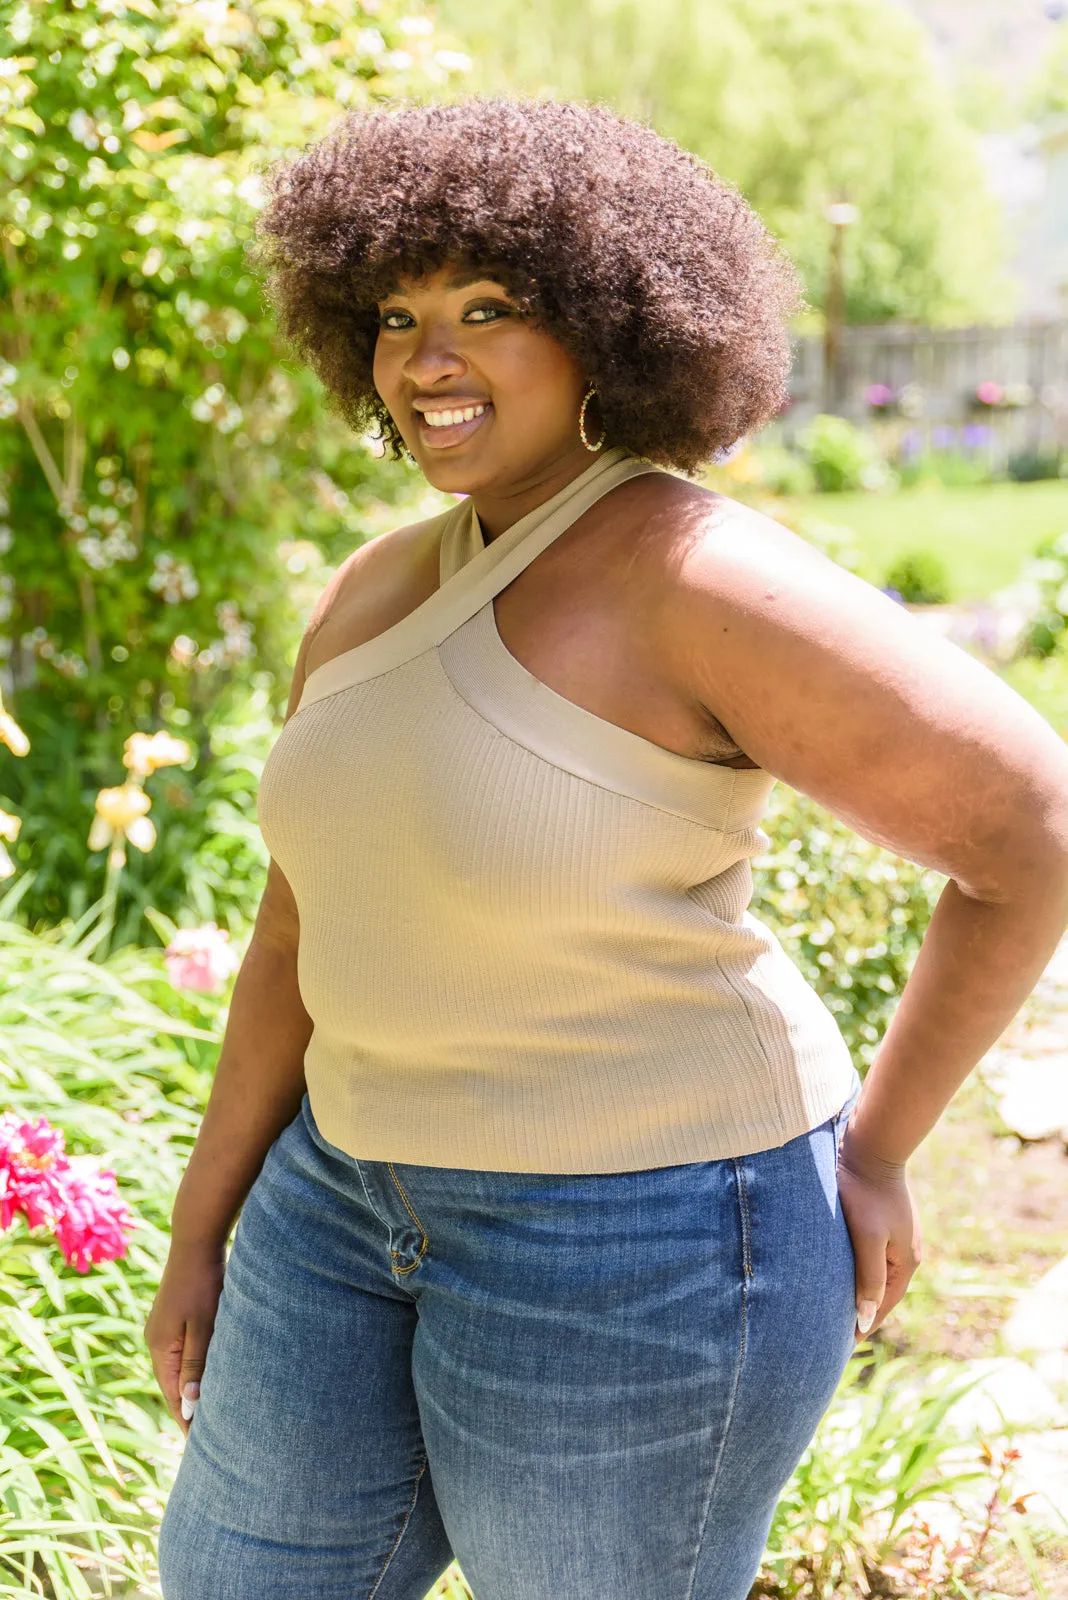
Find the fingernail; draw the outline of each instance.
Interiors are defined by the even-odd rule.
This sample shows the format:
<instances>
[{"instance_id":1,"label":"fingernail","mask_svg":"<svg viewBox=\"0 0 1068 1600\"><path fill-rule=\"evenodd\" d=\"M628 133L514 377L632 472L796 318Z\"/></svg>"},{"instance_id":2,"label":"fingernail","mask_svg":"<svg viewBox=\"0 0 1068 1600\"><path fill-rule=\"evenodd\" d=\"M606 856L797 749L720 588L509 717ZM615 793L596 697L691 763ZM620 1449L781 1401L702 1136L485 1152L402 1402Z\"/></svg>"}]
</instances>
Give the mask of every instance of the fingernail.
<instances>
[{"instance_id":1,"label":"fingernail","mask_svg":"<svg viewBox=\"0 0 1068 1600\"><path fill-rule=\"evenodd\" d=\"M199 1397L200 1387L199 1383L195 1381L188 1381L183 1388L181 1395L181 1415L184 1420L191 1420Z\"/></svg>"},{"instance_id":2,"label":"fingernail","mask_svg":"<svg viewBox=\"0 0 1068 1600\"><path fill-rule=\"evenodd\" d=\"M878 1308L877 1304L872 1301L866 1300L859 1303L857 1310L857 1325L861 1335L867 1335L875 1319Z\"/></svg>"}]
</instances>

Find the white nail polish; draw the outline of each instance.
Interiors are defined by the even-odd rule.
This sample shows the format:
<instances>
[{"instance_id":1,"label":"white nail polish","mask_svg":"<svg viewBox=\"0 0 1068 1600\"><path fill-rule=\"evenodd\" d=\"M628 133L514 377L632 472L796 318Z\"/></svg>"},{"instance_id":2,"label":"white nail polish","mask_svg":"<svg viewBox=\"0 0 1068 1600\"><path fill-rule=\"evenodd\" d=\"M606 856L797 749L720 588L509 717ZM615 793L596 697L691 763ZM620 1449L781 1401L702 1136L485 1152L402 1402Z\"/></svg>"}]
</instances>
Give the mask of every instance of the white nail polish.
<instances>
[{"instance_id":1,"label":"white nail polish","mask_svg":"<svg viewBox=\"0 0 1068 1600\"><path fill-rule=\"evenodd\" d=\"M859 1305L857 1313L857 1326L861 1335L866 1335L874 1322L878 1308L874 1302L866 1301Z\"/></svg>"},{"instance_id":2,"label":"white nail polish","mask_svg":"<svg viewBox=\"0 0 1068 1600\"><path fill-rule=\"evenodd\" d=\"M183 1394L181 1397L181 1415L184 1420L192 1420L197 1402L197 1398L190 1399Z\"/></svg>"}]
</instances>

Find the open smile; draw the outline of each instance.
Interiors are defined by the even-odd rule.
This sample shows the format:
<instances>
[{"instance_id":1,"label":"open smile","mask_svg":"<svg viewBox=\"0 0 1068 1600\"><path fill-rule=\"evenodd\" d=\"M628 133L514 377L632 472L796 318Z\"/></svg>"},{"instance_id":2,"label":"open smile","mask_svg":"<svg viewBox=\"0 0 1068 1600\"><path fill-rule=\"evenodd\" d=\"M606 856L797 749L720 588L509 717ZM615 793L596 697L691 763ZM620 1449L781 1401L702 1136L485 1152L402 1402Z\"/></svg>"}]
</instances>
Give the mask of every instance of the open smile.
<instances>
[{"instance_id":1,"label":"open smile","mask_svg":"<svg viewBox=\"0 0 1068 1600\"><path fill-rule=\"evenodd\" d=\"M462 443L468 439L490 420L493 410L492 403L480 402L477 407L457 408L450 412L446 411L430 412L431 417L456 417L461 409L468 411L474 409L476 414L469 418L453 421L428 421L426 413L418 412L420 442L428 448L436 450L450 448Z\"/></svg>"}]
</instances>

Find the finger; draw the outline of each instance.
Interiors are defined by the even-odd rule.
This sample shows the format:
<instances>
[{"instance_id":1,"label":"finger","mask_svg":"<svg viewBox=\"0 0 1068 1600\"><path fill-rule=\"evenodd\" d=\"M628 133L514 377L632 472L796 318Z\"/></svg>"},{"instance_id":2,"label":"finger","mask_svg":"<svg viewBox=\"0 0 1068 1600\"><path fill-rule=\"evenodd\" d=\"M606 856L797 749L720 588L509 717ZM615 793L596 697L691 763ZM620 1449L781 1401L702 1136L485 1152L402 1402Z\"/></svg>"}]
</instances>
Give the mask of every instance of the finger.
<instances>
[{"instance_id":1,"label":"finger","mask_svg":"<svg viewBox=\"0 0 1068 1600\"><path fill-rule=\"evenodd\" d=\"M891 1246L887 1258L887 1273L886 1290L879 1314L880 1321L887 1316L904 1296L919 1263L919 1257L911 1251L905 1255L897 1255Z\"/></svg>"},{"instance_id":2,"label":"finger","mask_svg":"<svg viewBox=\"0 0 1068 1600\"><path fill-rule=\"evenodd\" d=\"M172 1416L177 1420L180 1414L180 1373L184 1340L181 1336L175 1336L164 1346L150 1349L156 1381Z\"/></svg>"},{"instance_id":3,"label":"finger","mask_svg":"<svg viewBox=\"0 0 1068 1600\"><path fill-rule=\"evenodd\" d=\"M872 1329L885 1299L887 1281L887 1241L885 1235L869 1235L854 1241L857 1323L858 1337L866 1337Z\"/></svg>"},{"instance_id":4,"label":"finger","mask_svg":"<svg viewBox=\"0 0 1068 1600\"><path fill-rule=\"evenodd\" d=\"M200 1393L200 1382L204 1369L208 1340L191 1328L187 1333L179 1371L179 1388L180 1420L188 1424L193 1417Z\"/></svg>"}]
</instances>

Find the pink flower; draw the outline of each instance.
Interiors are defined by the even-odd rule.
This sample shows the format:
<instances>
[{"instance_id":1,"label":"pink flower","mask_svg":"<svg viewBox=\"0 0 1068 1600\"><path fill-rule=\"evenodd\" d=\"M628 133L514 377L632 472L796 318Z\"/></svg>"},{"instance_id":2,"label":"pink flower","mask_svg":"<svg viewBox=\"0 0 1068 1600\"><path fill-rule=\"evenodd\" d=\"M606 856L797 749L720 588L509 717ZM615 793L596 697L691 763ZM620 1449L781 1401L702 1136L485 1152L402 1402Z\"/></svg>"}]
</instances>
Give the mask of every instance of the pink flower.
<instances>
[{"instance_id":1,"label":"pink flower","mask_svg":"<svg viewBox=\"0 0 1068 1600\"><path fill-rule=\"evenodd\" d=\"M220 929L212 922L195 929L179 929L165 951L164 960L171 983L177 989L187 989L202 992L213 992L240 967L239 958L230 945L228 931Z\"/></svg>"},{"instance_id":2,"label":"pink flower","mask_svg":"<svg viewBox=\"0 0 1068 1600\"><path fill-rule=\"evenodd\" d=\"M874 384L867 387L865 391L865 398L868 405L874 408L885 408L892 403L894 397L893 390L886 384Z\"/></svg>"},{"instance_id":3,"label":"pink flower","mask_svg":"<svg viewBox=\"0 0 1068 1600\"><path fill-rule=\"evenodd\" d=\"M977 386L976 395L980 402L986 405L993 406L999 404L1003 396L1002 386L992 381L984 381Z\"/></svg>"},{"instance_id":4,"label":"pink flower","mask_svg":"<svg viewBox=\"0 0 1068 1600\"><path fill-rule=\"evenodd\" d=\"M65 1206L55 1223L56 1236L66 1260L80 1273L88 1272L91 1264L124 1256L126 1251L123 1229L131 1225L128 1210L118 1193L115 1172L96 1169L88 1156L71 1158L64 1185Z\"/></svg>"},{"instance_id":5,"label":"pink flower","mask_svg":"<svg viewBox=\"0 0 1068 1600\"><path fill-rule=\"evenodd\" d=\"M18 1211L25 1215L29 1227L48 1226L54 1231L67 1262L83 1274L93 1262L119 1258L127 1252L123 1231L137 1227L118 1192L115 1173L98 1170L89 1156L67 1157L63 1131L53 1128L42 1115L34 1124L11 1112L0 1115L0 1232L7 1229Z\"/></svg>"}]
</instances>

